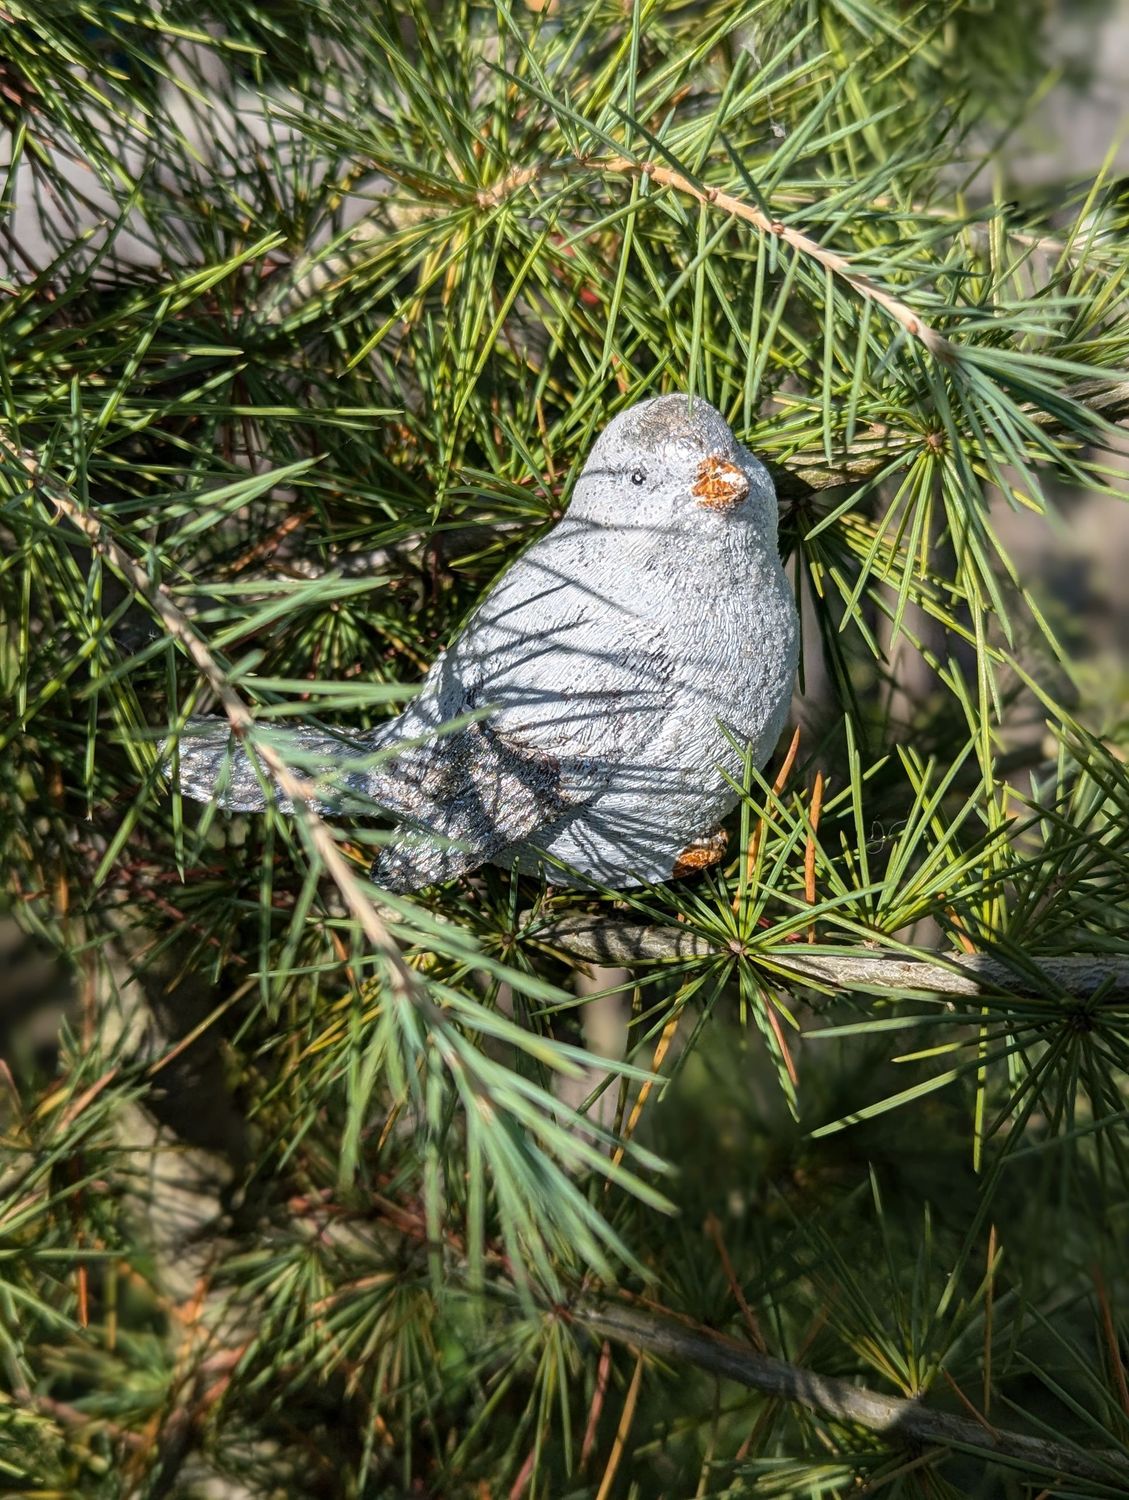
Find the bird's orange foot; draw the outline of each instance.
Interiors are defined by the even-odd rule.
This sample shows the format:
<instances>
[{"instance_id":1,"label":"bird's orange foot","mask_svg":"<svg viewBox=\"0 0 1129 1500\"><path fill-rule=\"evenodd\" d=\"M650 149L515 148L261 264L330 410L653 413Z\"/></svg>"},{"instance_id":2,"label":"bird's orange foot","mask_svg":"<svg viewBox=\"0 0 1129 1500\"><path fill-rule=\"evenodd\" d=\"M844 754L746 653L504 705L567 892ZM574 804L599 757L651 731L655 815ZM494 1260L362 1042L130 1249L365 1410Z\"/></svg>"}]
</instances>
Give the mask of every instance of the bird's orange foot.
<instances>
[{"instance_id":1,"label":"bird's orange foot","mask_svg":"<svg viewBox=\"0 0 1129 1500\"><path fill-rule=\"evenodd\" d=\"M713 866L723 858L728 844L728 836L724 828L718 827L692 841L675 859L672 871L671 878L679 878Z\"/></svg>"}]
</instances>

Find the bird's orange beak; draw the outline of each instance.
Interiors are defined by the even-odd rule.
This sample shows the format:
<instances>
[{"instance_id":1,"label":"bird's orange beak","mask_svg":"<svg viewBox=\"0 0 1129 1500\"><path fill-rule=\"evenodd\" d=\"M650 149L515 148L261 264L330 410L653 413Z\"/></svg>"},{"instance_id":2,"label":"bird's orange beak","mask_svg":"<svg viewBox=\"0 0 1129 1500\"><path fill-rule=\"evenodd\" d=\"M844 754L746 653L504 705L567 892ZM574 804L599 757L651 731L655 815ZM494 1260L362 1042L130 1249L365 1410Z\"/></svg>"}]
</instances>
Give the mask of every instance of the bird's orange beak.
<instances>
[{"instance_id":1,"label":"bird's orange beak","mask_svg":"<svg viewBox=\"0 0 1129 1500\"><path fill-rule=\"evenodd\" d=\"M738 466L711 454L700 464L691 492L701 506L726 512L738 506L747 498L749 487L748 477Z\"/></svg>"}]
</instances>

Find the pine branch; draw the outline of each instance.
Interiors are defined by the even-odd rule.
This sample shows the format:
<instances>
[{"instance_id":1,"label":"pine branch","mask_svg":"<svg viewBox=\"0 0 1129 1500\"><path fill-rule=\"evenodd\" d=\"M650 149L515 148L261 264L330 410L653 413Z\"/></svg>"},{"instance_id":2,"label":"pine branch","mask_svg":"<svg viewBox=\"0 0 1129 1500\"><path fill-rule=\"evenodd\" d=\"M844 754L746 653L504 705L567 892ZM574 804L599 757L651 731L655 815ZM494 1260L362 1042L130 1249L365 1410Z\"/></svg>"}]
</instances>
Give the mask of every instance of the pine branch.
<instances>
[{"instance_id":1,"label":"pine branch","mask_svg":"<svg viewBox=\"0 0 1129 1500\"><path fill-rule=\"evenodd\" d=\"M565 1307L559 1303L546 1311L550 1320L562 1316L600 1339L608 1339L679 1366L692 1365L779 1399L874 1433L896 1446L935 1445L1032 1468L1041 1473L1085 1479L1112 1486L1129 1482L1129 1459L1115 1450L1092 1452L1000 1427L986 1419L975 1420L929 1408L920 1401L887 1395L838 1377L830 1377L764 1353L715 1330L647 1308L582 1297ZM416 1212L404 1212L385 1200L379 1200L381 1225L419 1244L428 1242L427 1224ZM324 1240L346 1243L357 1230L323 1215L302 1224L303 1231ZM464 1262L459 1245L449 1246L456 1264Z\"/></svg>"},{"instance_id":2,"label":"pine branch","mask_svg":"<svg viewBox=\"0 0 1129 1500\"><path fill-rule=\"evenodd\" d=\"M979 953L953 955L945 961L885 956L868 950L816 953L798 946L764 955L767 964L800 982L839 991L877 989L889 992L912 991L968 998L998 992L1039 997L1054 989L1085 998L1129 999L1129 957L1094 954L1030 957L1031 969L1020 969L993 956ZM714 957L726 953L726 947L686 928L627 923L589 916L568 916L536 928L536 939L575 958L605 964L631 964L664 960Z\"/></svg>"},{"instance_id":3,"label":"pine branch","mask_svg":"<svg viewBox=\"0 0 1129 1500\"><path fill-rule=\"evenodd\" d=\"M756 1351L710 1330L686 1325L613 1303L573 1308L572 1317L595 1334L668 1359L687 1363L845 1423L852 1423L900 1445L928 1444L961 1450L1025 1466L1050 1475L1083 1479L1111 1486L1129 1484L1129 1462L1118 1452L1088 1454L1069 1446L1001 1428L989 1423L932 1410L915 1400L887 1396L835 1377L823 1376Z\"/></svg>"},{"instance_id":4,"label":"pine branch","mask_svg":"<svg viewBox=\"0 0 1129 1500\"><path fill-rule=\"evenodd\" d=\"M496 210L525 188L553 174L581 170L613 177L636 174L723 212L779 240L824 268L881 309L946 366L958 363L962 347L932 327L912 307L853 266L851 259L728 192L703 186L670 166L623 157L601 158L581 157L516 168L494 186L477 191L475 200L481 209ZM854 442L829 465L823 448L790 455L786 464L768 464L780 500L799 500L815 491L863 484L886 467L902 446L909 456L921 447L920 433L906 434L902 444L872 434ZM389 207L382 202L351 229L344 248L325 261L314 261L287 289L282 301L266 309L266 322L276 324L347 271L368 243L388 233ZM1087 379L1064 389L1057 398L1111 424L1129 418L1129 382ZM1019 409L1040 427L1065 435L1073 431L1060 416L1028 401ZM405 221L405 211L398 209L395 222Z\"/></svg>"},{"instance_id":5,"label":"pine branch","mask_svg":"<svg viewBox=\"0 0 1129 1500\"><path fill-rule=\"evenodd\" d=\"M81 508L63 483L43 471L33 453L16 448L5 435L0 433L0 453L19 464L58 510L87 538L93 551L107 560L127 585L151 606L172 638L178 641L215 694L237 739L242 740L252 734L256 723L249 708L235 690L198 631L160 583L149 576L95 517ZM375 949L389 962L396 995L437 1013L414 971L407 965L391 933L351 871L330 829L316 812L317 790L309 781L294 774L273 746L255 741L255 753L282 793L297 809L312 844L348 908Z\"/></svg>"},{"instance_id":6,"label":"pine branch","mask_svg":"<svg viewBox=\"0 0 1129 1500\"><path fill-rule=\"evenodd\" d=\"M703 187L681 172L651 161L639 162L622 156L592 165L609 174L641 174L661 187L667 187L751 225L761 233L776 238L815 262L843 281L859 294L881 308L914 339L943 364L955 364L960 357L960 348L930 325L907 304L880 286L869 276L856 269L847 257L824 246L810 236L777 219L771 218L760 209L720 189Z\"/></svg>"},{"instance_id":7,"label":"pine branch","mask_svg":"<svg viewBox=\"0 0 1129 1500\"><path fill-rule=\"evenodd\" d=\"M705 188L677 169L649 160L637 160L623 156L604 158L580 156L574 162L560 161L517 169L494 186L475 195L480 206L495 209L521 189L551 173L576 169L612 176L641 175L662 188L668 188L715 208L753 226L761 233L777 239L816 262L883 310L936 358L948 365L957 362L960 348L935 329L903 301L879 286L872 278L856 269L847 257L824 246L811 237L729 193L713 187Z\"/></svg>"},{"instance_id":8,"label":"pine branch","mask_svg":"<svg viewBox=\"0 0 1129 1500\"><path fill-rule=\"evenodd\" d=\"M274 746L253 737L255 719L199 633L161 584L146 573L95 517L82 508L64 484L45 473L34 454L18 448L0 431L0 454L19 464L37 489L85 536L94 552L106 559L131 590L150 605L173 640L178 641L219 699L235 737L247 740L284 797L291 803L309 844L362 933L387 966L387 985L413 1067L420 1065L420 1032L428 1039L422 1054L438 1058L447 1078L456 1080L461 1104L502 1125L492 1143L482 1150L496 1183L509 1166L511 1203L522 1191L529 1225L523 1247L539 1265L544 1285L556 1284L550 1260L533 1244L551 1211L544 1199L565 1216L588 1207L569 1173L581 1168L598 1170L658 1208L668 1208L667 1201L651 1184L622 1166L623 1151L599 1150L587 1136L595 1133L588 1118L560 1103L549 1090L527 1082L515 1089L515 1071L495 1066L485 1054L476 1052L448 1012L457 1002L449 990L441 1007L423 975L408 964L393 934L343 857L333 832L317 812L318 788L289 768ZM602 1244L623 1247L601 1220L594 1234L586 1234L587 1225L573 1223L569 1240L601 1274L611 1274ZM561 1073L579 1073L579 1064L571 1049L547 1047L529 1039L543 1063ZM463 1006L459 1019L482 1032L488 1019L494 1037L506 1030L498 1018L470 1003ZM517 1171L497 1153L508 1150L507 1133L520 1128L525 1141ZM511 1025L508 1033L520 1049L526 1042L526 1033ZM658 1160L631 1144L633 1156L659 1167ZM601 1131L603 1147L620 1145L613 1133Z\"/></svg>"},{"instance_id":9,"label":"pine branch","mask_svg":"<svg viewBox=\"0 0 1129 1500\"><path fill-rule=\"evenodd\" d=\"M899 450L882 439L872 436L852 443L830 467L822 451L800 452L789 456L786 464L768 464L780 500L799 500L816 491L863 484L887 466ZM1090 379L1065 387L1059 398L1111 424L1124 422L1129 416L1129 381L1109 381ZM1067 435L1072 431L1060 417L1032 403L1025 403L1020 409L1042 428L1053 433ZM920 433L906 438L904 445L907 455L919 451L921 444Z\"/></svg>"}]
</instances>

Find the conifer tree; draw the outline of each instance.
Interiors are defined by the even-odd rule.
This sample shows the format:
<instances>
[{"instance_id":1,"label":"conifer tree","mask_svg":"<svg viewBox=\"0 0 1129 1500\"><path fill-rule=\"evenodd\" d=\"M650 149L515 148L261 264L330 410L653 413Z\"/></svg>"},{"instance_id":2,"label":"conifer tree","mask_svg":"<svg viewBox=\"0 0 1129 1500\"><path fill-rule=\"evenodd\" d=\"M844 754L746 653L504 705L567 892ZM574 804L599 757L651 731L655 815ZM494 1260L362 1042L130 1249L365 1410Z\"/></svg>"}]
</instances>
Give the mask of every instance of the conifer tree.
<instances>
[{"instance_id":1,"label":"conifer tree","mask_svg":"<svg viewBox=\"0 0 1129 1500\"><path fill-rule=\"evenodd\" d=\"M1060 619L1004 545L1001 515L1043 531L1061 489L1117 492L1109 456L1129 408L1127 251L1107 173L1042 205L1013 201L994 154L1042 76L1035 0L560 0L548 5L302 0L4 1L0 90L4 280L0 309L0 833L8 914L65 975L65 998L30 1016L15 989L0 1004L0 1490L30 1495L118 1496L1123 1496L1129 1489L1129 897L1127 720L1079 692ZM572 890L495 867L407 899L368 882L380 822L327 820L305 793L311 768L279 756L269 729L301 719L360 729L393 714L494 578L560 515L594 436L618 410L668 389L707 397L772 470L805 640L793 724L764 773L747 766L725 862L693 878L630 891ZM159 747L196 713L224 714L296 812L231 818L170 793Z\"/></svg>"}]
</instances>

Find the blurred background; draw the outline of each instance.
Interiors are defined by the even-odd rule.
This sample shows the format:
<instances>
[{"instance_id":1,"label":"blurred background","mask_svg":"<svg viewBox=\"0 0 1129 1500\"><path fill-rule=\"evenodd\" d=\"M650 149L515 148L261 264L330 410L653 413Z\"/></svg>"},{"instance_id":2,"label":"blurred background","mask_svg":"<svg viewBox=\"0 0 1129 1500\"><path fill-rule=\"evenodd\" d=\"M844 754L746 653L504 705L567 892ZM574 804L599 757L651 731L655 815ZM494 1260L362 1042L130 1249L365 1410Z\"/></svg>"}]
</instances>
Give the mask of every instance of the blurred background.
<instances>
[{"instance_id":1,"label":"blurred background","mask_svg":"<svg viewBox=\"0 0 1129 1500\"><path fill-rule=\"evenodd\" d=\"M999 173L1005 194L1033 207L1052 205L1074 198L1109 161L1114 187L1100 205L1111 235L1129 236L1129 0L1059 0L1047 5L1041 50L1045 73L1034 109L999 149ZM1044 524L997 504L996 516L1004 541L1078 666L1079 711L1089 724L1105 731L1129 714L1129 507L1112 496L1070 490L1052 483L1047 488L1060 507ZM1110 458L1122 494L1129 495L1129 432L1118 457ZM969 193L984 195L992 184L974 180Z\"/></svg>"}]
</instances>

